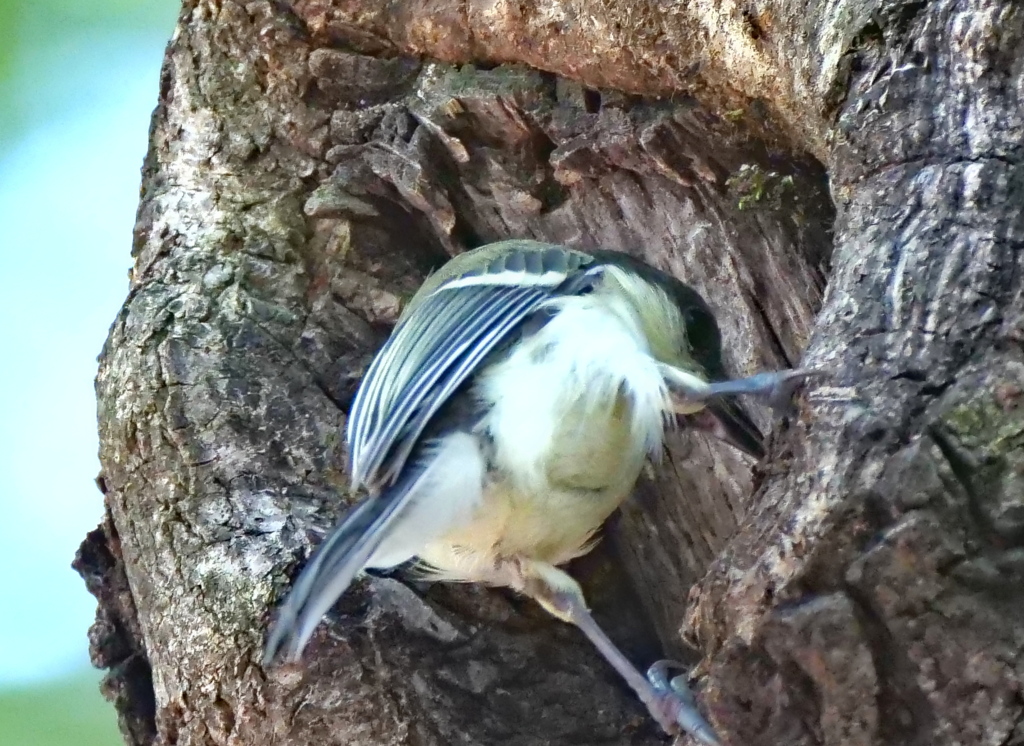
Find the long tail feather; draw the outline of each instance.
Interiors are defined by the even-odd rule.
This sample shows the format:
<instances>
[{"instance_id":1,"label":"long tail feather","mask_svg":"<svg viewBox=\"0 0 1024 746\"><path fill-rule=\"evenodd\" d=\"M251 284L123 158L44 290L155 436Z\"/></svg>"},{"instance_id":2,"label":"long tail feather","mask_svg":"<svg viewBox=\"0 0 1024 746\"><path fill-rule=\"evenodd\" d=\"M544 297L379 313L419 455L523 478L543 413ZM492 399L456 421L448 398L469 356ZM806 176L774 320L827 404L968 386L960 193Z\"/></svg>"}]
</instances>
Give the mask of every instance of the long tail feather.
<instances>
[{"instance_id":1,"label":"long tail feather","mask_svg":"<svg viewBox=\"0 0 1024 746\"><path fill-rule=\"evenodd\" d=\"M323 616L348 587L386 535L386 529L415 492L424 470L409 465L399 481L379 496L368 498L349 512L323 543L317 548L299 576L281 607L268 635L263 661L266 666L278 659L297 661Z\"/></svg>"}]
</instances>

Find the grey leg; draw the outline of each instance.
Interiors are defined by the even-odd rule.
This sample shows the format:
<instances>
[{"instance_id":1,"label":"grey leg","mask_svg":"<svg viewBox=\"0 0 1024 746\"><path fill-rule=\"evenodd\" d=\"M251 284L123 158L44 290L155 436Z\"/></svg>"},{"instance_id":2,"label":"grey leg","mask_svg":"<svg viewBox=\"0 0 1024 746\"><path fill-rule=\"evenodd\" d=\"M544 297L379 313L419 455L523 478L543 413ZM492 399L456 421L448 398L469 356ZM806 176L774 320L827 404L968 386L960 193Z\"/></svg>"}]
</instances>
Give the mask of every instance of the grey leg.
<instances>
[{"instance_id":1,"label":"grey leg","mask_svg":"<svg viewBox=\"0 0 1024 746\"><path fill-rule=\"evenodd\" d=\"M700 404L713 397L720 396L751 395L764 399L776 411L784 409L796 388L808 377L828 375L823 371L804 369L764 372L749 377L726 381L708 382L686 371L664 364L658 365L671 391L686 402L693 403L693 412L701 408ZM686 414L684 405L679 411Z\"/></svg>"},{"instance_id":2,"label":"grey leg","mask_svg":"<svg viewBox=\"0 0 1024 746\"><path fill-rule=\"evenodd\" d=\"M681 729L708 746L722 746L711 726L702 715L697 707L694 695L684 684L680 676L668 681L663 672L663 661L654 664L645 678L607 636L586 608L574 598L566 598L567 614L577 626L634 691L666 733L675 734Z\"/></svg>"},{"instance_id":3,"label":"grey leg","mask_svg":"<svg viewBox=\"0 0 1024 746\"><path fill-rule=\"evenodd\" d=\"M532 597L553 615L578 627L636 694L667 734L676 734L682 729L707 746L722 746L710 725L699 712L693 695L679 677L669 680L665 673L671 662L660 662L651 667L647 677L638 671L601 628L588 610L580 587L570 576L554 566L536 561L520 560L515 565L515 579L510 572L502 578L506 583L518 588Z\"/></svg>"}]
</instances>

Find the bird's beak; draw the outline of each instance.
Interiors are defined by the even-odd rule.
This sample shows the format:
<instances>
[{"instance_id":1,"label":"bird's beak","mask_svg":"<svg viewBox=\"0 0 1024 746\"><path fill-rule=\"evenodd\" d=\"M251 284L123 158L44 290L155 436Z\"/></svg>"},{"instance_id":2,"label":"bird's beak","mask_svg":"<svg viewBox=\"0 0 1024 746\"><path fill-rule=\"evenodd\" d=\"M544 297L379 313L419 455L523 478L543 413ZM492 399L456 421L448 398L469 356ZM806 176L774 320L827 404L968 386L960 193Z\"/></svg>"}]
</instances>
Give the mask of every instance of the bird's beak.
<instances>
[{"instance_id":1,"label":"bird's beak","mask_svg":"<svg viewBox=\"0 0 1024 746\"><path fill-rule=\"evenodd\" d=\"M743 409L733 399L715 398L708 402L705 408L698 412L682 417L686 425L711 434L757 460L765 456L764 436Z\"/></svg>"}]
</instances>

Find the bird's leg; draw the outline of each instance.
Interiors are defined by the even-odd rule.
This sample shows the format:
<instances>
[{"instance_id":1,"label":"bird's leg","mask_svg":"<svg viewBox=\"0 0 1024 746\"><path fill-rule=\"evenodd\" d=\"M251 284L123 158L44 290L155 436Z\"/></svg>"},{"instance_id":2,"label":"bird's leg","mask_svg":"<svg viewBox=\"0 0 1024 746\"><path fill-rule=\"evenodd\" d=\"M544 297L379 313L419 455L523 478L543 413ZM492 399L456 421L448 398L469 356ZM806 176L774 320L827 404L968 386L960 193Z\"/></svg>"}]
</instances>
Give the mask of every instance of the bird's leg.
<instances>
[{"instance_id":1,"label":"bird's leg","mask_svg":"<svg viewBox=\"0 0 1024 746\"><path fill-rule=\"evenodd\" d=\"M569 575L549 564L532 561L518 560L515 564L519 577L512 584L538 601L551 614L578 627L619 674L647 707L651 714L668 734L675 734L681 729L708 746L721 746L712 728L699 712L693 695L685 685L682 675L669 680L665 674L666 668L677 665L667 661L654 664L646 677L637 670L597 623L587 608L581 588Z\"/></svg>"},{"instance_id":2,"label":"bird's leg","mask_svg":"<svg viewBox=\"0 0 1024 746\"><path fill-rule=\"evenodd\" d=\"M776 411L784 409L797 386L809 377L825 375L823 371L799 369L765 372L744 378L708 383L692 373L659 362L659 369L670 389L677 399L676 408L679 413L686 414L700 410L707 399L718 396L749 395L762 398Z\"/></svg>"}]
</instances>

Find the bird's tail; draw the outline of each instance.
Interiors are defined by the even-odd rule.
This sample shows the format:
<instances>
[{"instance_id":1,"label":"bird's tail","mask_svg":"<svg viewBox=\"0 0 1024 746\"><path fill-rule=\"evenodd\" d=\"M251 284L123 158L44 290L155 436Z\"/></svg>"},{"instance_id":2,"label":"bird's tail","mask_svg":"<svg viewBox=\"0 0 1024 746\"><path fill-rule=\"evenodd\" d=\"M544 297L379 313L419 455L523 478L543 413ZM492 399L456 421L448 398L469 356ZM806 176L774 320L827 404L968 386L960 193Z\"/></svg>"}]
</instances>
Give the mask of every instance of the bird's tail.
<instances>
[{"instance_id":1,"label":"bird's tail","mask_svg":"<svg viewBox=\"0 0 1024 746\"><path fill-rule=\"evenodd\" d=\"M297 661L305 646L323 616L348 587L386 536L388 526L407 504L423 474L423 468L407 468L397 482L379 495L369 497L350 511L316 550L298 577L280 609L268 635L263 660L265 666L279 659Z\"/></svg>"}]
</instances>

